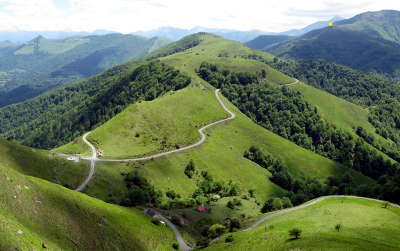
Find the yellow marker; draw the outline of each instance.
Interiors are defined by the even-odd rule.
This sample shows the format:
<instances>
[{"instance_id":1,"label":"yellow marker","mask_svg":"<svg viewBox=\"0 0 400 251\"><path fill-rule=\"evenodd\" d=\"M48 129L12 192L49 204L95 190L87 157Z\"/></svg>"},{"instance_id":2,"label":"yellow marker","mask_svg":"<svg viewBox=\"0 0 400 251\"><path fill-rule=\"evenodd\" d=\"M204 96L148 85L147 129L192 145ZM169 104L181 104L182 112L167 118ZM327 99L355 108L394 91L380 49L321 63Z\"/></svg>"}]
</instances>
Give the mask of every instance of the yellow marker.
<instances>
[{"instance_id":1,"label":"yellow marker","mask_svg":"<svg viewBox=\"0 0 400 251\"><path fill-rule=\"evenodd\" d=\"M331 27L333 26L333 23L331 21L328 25Z\"/></svg>"}]
</instances>

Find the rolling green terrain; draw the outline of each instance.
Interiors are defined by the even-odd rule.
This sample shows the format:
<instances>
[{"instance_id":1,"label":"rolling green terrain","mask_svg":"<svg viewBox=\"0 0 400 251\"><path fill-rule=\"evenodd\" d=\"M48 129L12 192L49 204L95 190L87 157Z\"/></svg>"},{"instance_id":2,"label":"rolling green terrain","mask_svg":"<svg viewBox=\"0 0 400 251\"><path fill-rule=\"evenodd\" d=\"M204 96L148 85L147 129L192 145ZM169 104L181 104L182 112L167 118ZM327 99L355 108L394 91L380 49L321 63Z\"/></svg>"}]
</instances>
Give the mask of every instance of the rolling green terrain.
<instances>
[{"instance_id":1,"label":"rolling green terrain","mask_svg":"<svg viewBox=\"0 0 400 251\"><path fill-rule=\"evenodd\" d=\"M99 163L101 169L111 175L108 182L106 178L99 178L99 184L105 182L109 185L101 185L103 192L97 191L96 176L104 176L100 171L96 172L93 181L89 186L88 193L92 190L94 195L98 193L105 194L108 190L112 194L119 194L118 189L111 186L124 178L120 173L128 171L127 164L141 173L160 189L165 192L170 188L183 196L189 196L195 189L194 181L187 178L183 171L190 158L194 161L199 171L206 170L220 179L227 181L232 180L241 184L244 190L255 189L257 197L261 200L280 193L279 189L268 180L269 172L261 168L243 157L243 152L253 145L258 145L262 146L275 155L281 157L295 175L314 177L324 180L330 176L341 176L347 169L336 163L304 149L274 134L255 124L231 105L227 106L237 115L235 120L226 125L219 125L207 131L208 136L205 143L198 148L175 154L141 164L113 163ZM362 183L369 183L370 180L355 172L354 177ZM178 100L179 95L166 95L170 100ZM196 87L188 88L191 92L197 93ZM206 97L210 94L204 93L200 97ZM176 116L174 120L180 121L180 117ZM108 172L106 166L110 166ZM150 121L148 127L152 126ZM119 131L115 127L115 132ZM106 125L113 122L109 121Z\"/></svg>"},{"instance_id":2,"label":"rolling green terrain","mask_svg":"<svg viewBox=\"0 0 400 251\"><path fill-rule=\"evenodd\" d=\"M314 111L316 115L342 129L352 133L354 126L362 125L372 133L373 129L367 122L368 110L301 83L291 87L275 87L296 82L292 78L253 58L255 54L273 61L273 56L263 52L256 52L242 45L210 34L200 33L183 39L160 50L156 50L140 61L133 61L111 69L87 80L83 80L52 91L27 102L0 110L0 121L7 123L3 135L20 136L19 140L45 146L58 146L52 152L37 150L6 142L0 146L0 156L7 156L0 163L4 185L8 182L22 186L5 186L11 191L3 191L5 195L17 193L17 198L9 196L1 208L14 230L19 228L30 237L17 239L20 235L2 234L0 238L11 239L22 248L43 243L54 249L72 249L107 250L113 249L154 250L172 249L173 235L165 226L153 224L135 205L158 207L174 215L170 220L177 224L173 217L184 218L186 223L179 229L191 244L203 240L204 235L213 236L212 224L225 224L226 218L239 219L240 224L245 225L262 215L260 211L269 199L287 197L293 198L299 187L316 197L331 191L339 191L341 181L362 188L364 193L391 190L394 195L398 189L395 178L384 176L393 169L371 169L378 175L373 179L361 174L362 169L354 170L289 141L258 124L248 111L235 106L220 94L223 102L236 116L233 120L218 124L205 130L206 138L203 144L187 150L147 161L117 162L101 162L106 158L116 159L149 155L182 147L199 141L198 128L229 116L217 101L214 88L219 82L207 82L200 77L199 70L203 61L245 76L261 72L265 75L252 84L274 88L280 92L291 92L286 89L299 90L298 100L301 106L304 99L312 105L306 112ZM365 248L364 240L377 236L378 240L372 240L371 248L378 249L398 245L393 239L398 233L398 210L378 208L376 203L349 199L329 199L313 206L271 219L275 226L266 238L263 225L250 232L234 232L232 250L247 250L250 246L259 249L274 245L278 249L307 248L316 239L316 249L326 244L337 243L337 248ZM79 135L92 130L89 139L104 155L95 164L95 174L84 191L89 197L39 179L21 175L15 171L54 181L55 152L89 155L90 151ZM280 186L271 178L277 173L243 155L254 145L265 150L285 167L290 178L303 182ZM88 173L81 171L84 165L64 162L60 166L71 167L60 183L72 187ZM296 221L304 232L300 240L288 241L288 231ZM370 158L369 151L362 157L367 167L380 164L379 160ZM211 250L227 248L223 237ZM37 199L47 207L41 211L36 208ZM340 233L336 233L334 227L338 222L344 226ZM197 205L205 205L206 213L196 212ZM14 116L32 112L24 121ZM337 242L337 234L344 234L345 243ZM12 211L9 206L18 201L17 211ZM36 166L26 167L30 160L40 163ZM35 193L19 201L19 196L25 196L27 191ZM43 223L37 224L45 215L50 215ZM375 229L370 231L362 224L369 224ZM105 202L129 206L134 208L116 206ZM152 195L142 187L153 189ZM384 228L377 219L381 215ZM355 221L360 215L366 218ZM317 230L321 233L315 238Z\"/></svg>"},{"instance_id":3,"label":"rolling green terrain","mask_svg":"<svg viewBox=\"0 0 400 251\"><path fill-rule=\"evenodd\" d=\"M164 152L170 149L174 149L196 141L199 137L197 129L204 125L223 117L225 114L216 99L214 93L202 88L200 87L191 87L175 92L170 93L153 101L147 101L132 105L97 129L89 136L89 140L96 143L97 148L102 149L104 157L121 158L125 158L158 152ZM169 98L172 94L174 98Z\"/></svg>"},{"instance_id":4,"label":"rolling green terrain","mask_svg":"<svg viewBox=\"0 0 400 251\"><path fill-rule=\"evenodd\" d=\"M294 175L318 178L324 180L330 176L341 176L347 169L336 163L304 149L274 134L255 124L224 99L228 106L238 116L227 125L219 125L209 130L206 142L197 149L192 149L179 154L175 154L141 164L112 163L103 163L97 164L102 171L98 171L88 189L87 193L107 199L106 195L120 201L120 186L114 189L111 184L121 183L124 177L120 173L135 168L160 189L165 192L170 188L183 196L189 196L196 187L193 181L187 178L182 171L191 158L200 170L207 170L214 176L226 181L232 180L241 184L244 190L254 188L259 199L263 200L281 191L266 179L269 175L268 171L261 169L243 157L243 152L253 145L260 145L276 156L281 157ZM275 83L291 83L292 79L259 62L240 58L234 58L235 54L228 58L218 57L220 50L246 55L250 50L238 44L210 35L201 35L204 42L197 46L186 51L162 58L162 62L179 68L188 75L192 77L192 85L184 90L168 94L157 100L133 105L94 131L88 138L103 149L106 157L119 158L141 154L150 153L155 150L156 142L144 149L141 144L146 143L145 139L153 137L155 131L162 132L171 132L169 124L178 125L187 120L186 114L191 114L189 122L185 122L185 127L179 126L177 135L193 133L190 141L177 141L175 134L165 133L161 138L166 136L166 142L174 142L169 145L194 142L197 137L196 128L190 125L203 125L216 119L226 117L217 102L209 85L198 77L195 71L204 60L218 63L232 69L248 71L256 69L265 69L267 73L267 81ZM354 176L360 183L368 183L372 181L353 171ZM138 131L138 138L134 129L129 131L132 124L139 124L146 131ZM204 106L207 101L206 109L192 109L186 104ZM75 144L71 144L56 150L60 151L73 148L77 150ZM134 120L138 117L153 118L138 122ZM163 104L170 104L166 114ZM196 104L191 104L192 100L196 100ZM168 123L159 123L159 121L168 121ZM128 144L133 141L140 144ZM106 171L108 165L110 165L110 170ZM138 111L134 115L131 111ZM111 176L107 182L107 175Z\"/></svg>"},{"instance_id":5,"label":"rolling green terrain","mask_svg":"<svg viewBox=\"0 0 400 251\"><path fill-rule=\"evenodd\" d=\"M400 231L400 209L392 207L387 208L383 208L382 203L355 198L329 198L312 206L294 211L268 219L267 221L253 230L246 232L239 231L232 234L233 238L233 242L225 242L227 235L223 236L220 241L205 250L265 250L397 250L400 245L399 237ZM302 230L301 236L298 240L294 240L289 236L288 231L296 227ZM336 224L341 224L340 231L335 230Z\"/></svg>"},{"instance_id":6,"label":"rolling green terrain","mask_svg":"<svg viewBox=\"0 0 400 251\"><path fill-rule=\"evenodd\" d=\"M168 40L161 38L153 38L149 39L133 35L111 34L99 36L73 37L58 40L45 38L40 36L30 41L18 46L3 46L0 50L0 72L4 73L4 83L0 85L0 107L26 100L36 96L46 91L69 82L94 75L106 69L133 59L139 58L151 52L168 44Z\"/></svg>"},{"instance_id":7,"label":"rolling green terrain","mask_svg":"<svg viewBox=\"0 0 400 251\"><path fill-rule=\"evenodd\" d=\"M105 203L99 200L40 179L23 175L4 164L0 161L0 184L1 188L0 215L0 250L41 250L43 244L50 250L119 250L123 249L132 250L171 250L174 237L172 233L168 228L154 225L146 215L138 209L129 209Z\"/></svg>"}]
</instances>

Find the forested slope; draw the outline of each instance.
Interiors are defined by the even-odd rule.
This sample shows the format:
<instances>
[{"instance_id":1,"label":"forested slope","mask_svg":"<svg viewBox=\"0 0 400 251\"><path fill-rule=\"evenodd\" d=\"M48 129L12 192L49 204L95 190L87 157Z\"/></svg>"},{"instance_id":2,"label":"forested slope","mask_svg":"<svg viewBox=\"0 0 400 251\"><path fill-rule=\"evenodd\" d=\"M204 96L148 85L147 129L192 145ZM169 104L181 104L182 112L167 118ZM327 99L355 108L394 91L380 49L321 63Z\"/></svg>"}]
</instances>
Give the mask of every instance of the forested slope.
<instances>
[{"instance_id":1,"label":"forested slope","mask_svg":"<svg viewBox=\"0 0 400 251\"><path fill-rule=\"evenodd\" d=\"M168 91L180 89L191 83L189 78L170 67L157 62L153 62L131 69L129 64L114 68L99 75L50 92L31 100L18 104L6 107L0 110L1 132L2 137L10 137L29 145L41 148L52 148L68 142L94 127L105 122L116 114L120 112L130 104L142 100L151 100Z\"/></svg>"}]
</instances>

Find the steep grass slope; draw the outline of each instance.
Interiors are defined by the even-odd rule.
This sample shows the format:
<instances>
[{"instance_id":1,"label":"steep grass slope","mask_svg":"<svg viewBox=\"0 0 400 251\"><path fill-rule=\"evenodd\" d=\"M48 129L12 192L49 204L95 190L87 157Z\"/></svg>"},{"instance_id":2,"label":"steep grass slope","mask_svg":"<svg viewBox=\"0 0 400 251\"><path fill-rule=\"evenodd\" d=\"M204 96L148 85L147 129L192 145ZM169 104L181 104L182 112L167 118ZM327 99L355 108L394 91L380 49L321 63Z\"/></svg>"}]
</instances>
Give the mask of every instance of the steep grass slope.
<instances>
[{"instance_id":1,"label":"steep grass slope","mask_svg":"<svg viewBox=\"0 0 400 251\"><path fill-rule=\"evenodd\" d=\"M89 140L96 143L96 147L102 150L104 157L124 158L159 152L164 152L170 149L175 149L194 142L199 139L200 134L196 131L201 127L224 116L225 114L216 99L214 93L208 92L200 87L191 87L185 89L170 93L153 101L140 103L132 105L105 124L97 129L89 136ZM168 98L173 94L175 98Z\"/></svg>"},{"instance_id":2,"label":"steep grass slope","mask_svg":"<svg viewBox=\"0 0 400 251\"><path fill-rule=\"evenodd\" d=\"M226 235L218 242L205 250L295 250L397 250L400 245L400 241L398 237L400 234L400 209L392 207L387 208L383 208L381 203L357 198L330 198L309 207L271 218L261 225L251 231L245 232L240 231L233 234L233 242L225 243ZM302 233L299 240L294 240L289 236L288 231L294 228L302 229ZM335 230L336 224L341 224L340 232Z\"/></svg>"},{"instance_id":3,"label":"steep grass slope","mask_svg":"<svg viewBox=\"0 0 400 251\"><path fill-rule=\"evenodd\" d=\"M86 177L89 171L89 162L71 162L48 151L31 148L3 140L0 140L0 164L8 168L11 168L19 172L24 174L41 178L64 186L73 189L79 186Z\"/></svg>"},{"instance_id":4,"label":"steep grass slope","mask_svg":"<svg viewBox=\"0 0 400 251\"><path fill-rule=\"evenodd\" d=\"M22 175L16 171L8 167L4 163L0 163L0 198L0 250L41 250L43 244L50 250L171 250L174 237L172 233L168 228L155 226L145 214L137 209L130 209L108 204L80 193L69 190L60 186L40 179Z\"/></svg>"}]
</instances>

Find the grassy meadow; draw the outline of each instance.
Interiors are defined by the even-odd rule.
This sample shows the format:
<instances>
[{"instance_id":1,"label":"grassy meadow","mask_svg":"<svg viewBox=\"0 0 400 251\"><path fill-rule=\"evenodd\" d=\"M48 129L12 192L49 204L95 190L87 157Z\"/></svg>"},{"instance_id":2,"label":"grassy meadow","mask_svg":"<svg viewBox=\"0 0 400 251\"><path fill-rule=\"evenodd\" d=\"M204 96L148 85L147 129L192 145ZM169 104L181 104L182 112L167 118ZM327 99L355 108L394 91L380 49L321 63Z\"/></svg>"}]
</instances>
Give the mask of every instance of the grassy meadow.
<instances>
[{"instance_id":1,"label":"grassy meadow","mask_svg":"<svg viewBox=\"0 0 400 251\"><path fill-rule=\"evenodd\" d=\"M204 250L262 250L382 250L399 250L400 244L400 209L392 207L383 208L381 203L357 198L330 198L306 208L298 210L274 217L268 220L261 225L251 231L245 232L240 231L233 234L233 242L225 243L226 234L220 241ZM288 231L296 227L302 230L301 236L298 240L294 240L289 236ZM334 228L337 224L342 225L339 232Z\"/></svg>"}]
</instances>

